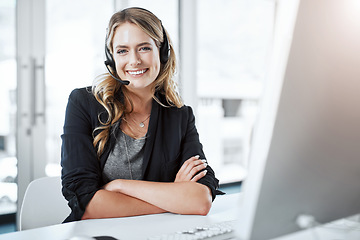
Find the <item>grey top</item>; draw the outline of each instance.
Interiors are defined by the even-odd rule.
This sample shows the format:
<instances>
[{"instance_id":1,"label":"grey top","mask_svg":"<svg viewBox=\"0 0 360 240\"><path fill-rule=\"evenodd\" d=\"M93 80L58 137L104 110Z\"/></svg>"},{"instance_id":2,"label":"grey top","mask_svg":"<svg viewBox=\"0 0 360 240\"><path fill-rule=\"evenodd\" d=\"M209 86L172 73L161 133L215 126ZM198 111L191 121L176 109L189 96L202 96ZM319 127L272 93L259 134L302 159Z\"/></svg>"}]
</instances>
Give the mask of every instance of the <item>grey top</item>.
<instances>
[{"instance_id":1,"label":"grey top","mask_svg":"<svg viewBox=\"0 0 360 240\"><path fill-rule=\"evenodd\" d=\"M108 182L117 179L127 179L140 180L143 178L142 174L142 170L143 158L144 152L145 138L135 139L127 135L120 130L116 139L116 143L114 149L109 155L104 167L103 172L103 178L105 182Z\"/></svg>"}]
</instances>

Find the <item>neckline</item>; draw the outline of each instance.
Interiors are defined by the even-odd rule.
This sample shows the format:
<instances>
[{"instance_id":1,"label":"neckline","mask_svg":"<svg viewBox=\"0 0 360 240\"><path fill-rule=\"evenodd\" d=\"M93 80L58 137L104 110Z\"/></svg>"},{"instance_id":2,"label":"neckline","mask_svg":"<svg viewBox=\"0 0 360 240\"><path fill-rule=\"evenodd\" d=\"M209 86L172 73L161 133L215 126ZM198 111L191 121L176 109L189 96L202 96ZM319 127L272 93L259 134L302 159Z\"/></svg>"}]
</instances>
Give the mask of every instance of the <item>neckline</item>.
<instances>
[{"instance_id":1,"label":"neckline","mask_svg":"<svg viewBox=\"0 0 360 240\"><path fill-rule=\"evenodd\" d=\"M132 140L133 141L140 141L144 140L144 142L147 137L147 133L143 136L139 138L134 138L125 133L121 128L120 130L125 137L127 137L127 138Z\"/></svg>"}]
</instances>

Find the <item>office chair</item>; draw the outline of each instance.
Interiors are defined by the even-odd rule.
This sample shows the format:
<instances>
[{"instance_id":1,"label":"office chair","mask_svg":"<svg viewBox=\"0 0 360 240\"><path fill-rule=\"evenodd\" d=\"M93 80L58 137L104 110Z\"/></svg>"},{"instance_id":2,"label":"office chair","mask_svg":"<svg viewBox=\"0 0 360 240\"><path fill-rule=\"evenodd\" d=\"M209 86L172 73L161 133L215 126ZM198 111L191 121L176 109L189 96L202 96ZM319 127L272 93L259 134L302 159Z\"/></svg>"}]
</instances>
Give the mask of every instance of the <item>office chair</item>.
<instances>
[{"instance_id":1,"label":"office chair","mask_svg":"<svg viewBox=\"0 0 360 240\"><path fill-rule=\"evenodd\" d=\"M19 229L24 230L58 224L62 223L62 222L70 213L70 209L67 204L67 202L63 196L61 190L61 181L60 177L43 177L45 178L40 178L33 181L29 184L25 193L20 213Z\"/></svg>"}]
</instances>

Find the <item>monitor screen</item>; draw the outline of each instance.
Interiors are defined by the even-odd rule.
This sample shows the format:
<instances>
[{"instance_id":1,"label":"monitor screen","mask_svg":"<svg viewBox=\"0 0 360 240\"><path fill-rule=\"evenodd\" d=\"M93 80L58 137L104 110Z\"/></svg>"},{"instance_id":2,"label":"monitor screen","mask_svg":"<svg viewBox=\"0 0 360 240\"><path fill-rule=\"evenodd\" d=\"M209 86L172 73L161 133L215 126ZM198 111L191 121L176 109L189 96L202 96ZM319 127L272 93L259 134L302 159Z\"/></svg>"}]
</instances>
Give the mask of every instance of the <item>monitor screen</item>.
<instances>
[{"instance_id":1,"label":"monitor screen","mask_svg":"<svg viewBox=\"0 0 360 240\"><path fill-rule=\"evenodd\" d=\"M239 221L236 230L241 239L267 239L288 234L301 229L297 223L298 217L304 215L312 216L318 223L323 223L360 213L360 59L360 3L355 0L284 0L278 2L278 9L273 52L270 62L266 88L258 121L253 136L249 172L243 188L244 194L240 208Z\"/></svg>"}]
</instances>

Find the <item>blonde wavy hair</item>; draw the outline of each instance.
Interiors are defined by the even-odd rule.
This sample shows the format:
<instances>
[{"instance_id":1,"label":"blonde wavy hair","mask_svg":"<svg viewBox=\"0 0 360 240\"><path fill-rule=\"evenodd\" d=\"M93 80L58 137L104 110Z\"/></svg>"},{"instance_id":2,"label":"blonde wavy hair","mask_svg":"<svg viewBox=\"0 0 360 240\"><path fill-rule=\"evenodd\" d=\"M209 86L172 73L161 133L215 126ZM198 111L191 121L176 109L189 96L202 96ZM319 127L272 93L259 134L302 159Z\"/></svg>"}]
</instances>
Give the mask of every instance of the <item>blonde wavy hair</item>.
<instances>
[{"instance_id":1,"label":"blonde wavy hair","mask_svg":"<svg viewBox=\"0 0 360 240\"><path fill-rule=\"evenodd\" d=\"M115 125L122 117L125 113L129 113L133 111L133 104L126 91L126 87L112 77L109 73L105 73L96 78L92 87L92 92L96 99L105 109L109 117L104 121L98 116L101 125L95 128L93 132L93 144L97 151L98 158L103 152L106 144L109 138L111 127ZM136 25L139 27L154 40L159 50L164 40L162 23L154 14L147 10L140 8L127 8L114 14L109 21L106 44L112 55L113 53L113 38L117 27L124 23L128 22ZM169 59L165 64L161 64L160 72L152 85L153 97L158 103L164 107L171 106L182 107L183 103L177 91L177 85L173 78L176 70L176 58L173 46L167 31L165 30L169 42L170 52ZM163 104L155 96L155 92L159 92L165 96L168 105ZM123 101L116 97L120 90L123 94ZM125 100L130 103L131 108L127 110L124 104ZM116 69L110 69L117 78Z\"/></svg>"}]
</instances>

